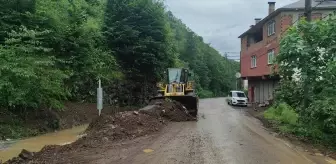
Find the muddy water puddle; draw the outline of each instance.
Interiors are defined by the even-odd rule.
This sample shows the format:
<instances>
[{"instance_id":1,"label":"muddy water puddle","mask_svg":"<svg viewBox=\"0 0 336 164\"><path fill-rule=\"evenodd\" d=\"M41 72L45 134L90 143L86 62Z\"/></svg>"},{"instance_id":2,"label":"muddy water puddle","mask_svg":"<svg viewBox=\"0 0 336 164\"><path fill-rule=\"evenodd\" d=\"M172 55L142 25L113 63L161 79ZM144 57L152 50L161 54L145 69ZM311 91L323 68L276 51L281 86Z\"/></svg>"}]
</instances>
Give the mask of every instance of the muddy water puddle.
<instances>
[{"instance_id":1,"label":"muddy water puddle","mask_svg":"<svg viewBox=\"0 0 336 164\"><path fill-rule=\"evenodd\" d=\"M88 126L89 125L81 125L83 126L78 126L73 128L51 133L49 133L39 136L25 139L21 140L17 140L0 142L0 161L4 162L18 155L21 151L23 149L34 152L40 151L45 145L63 145L68 144L75 141L80 137L84 134L83 133Z\"/></svg>"}]
</instances>

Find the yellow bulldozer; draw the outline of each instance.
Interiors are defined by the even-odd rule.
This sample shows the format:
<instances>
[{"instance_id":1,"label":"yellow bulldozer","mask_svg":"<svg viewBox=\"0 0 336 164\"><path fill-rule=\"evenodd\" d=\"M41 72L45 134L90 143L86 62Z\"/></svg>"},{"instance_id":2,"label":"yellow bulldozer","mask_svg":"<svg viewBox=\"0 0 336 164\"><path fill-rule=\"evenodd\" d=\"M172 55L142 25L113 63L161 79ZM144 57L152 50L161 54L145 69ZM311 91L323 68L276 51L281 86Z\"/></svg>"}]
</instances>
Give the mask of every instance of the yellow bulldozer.
<instances>
[{"instance_id":1,"label":"yellow bulldozer","mask_svg":"<svg viewBox=\"0 0 336 164\"><path fill-rule=\"evenodd\" d=\"M165 99L168 98L179 102L183 105L185 106L188 111L192 116L196 117L198 112L198 98L196 93L195 90L194 82L188 80L191 76L191 74L188 69L182 68L168 68L167 72L165 72L166 76L165 77L165 82L161 82L157 83L157 95L153 98L151 100L161 99Z\"/></svg>"}]
</instances>

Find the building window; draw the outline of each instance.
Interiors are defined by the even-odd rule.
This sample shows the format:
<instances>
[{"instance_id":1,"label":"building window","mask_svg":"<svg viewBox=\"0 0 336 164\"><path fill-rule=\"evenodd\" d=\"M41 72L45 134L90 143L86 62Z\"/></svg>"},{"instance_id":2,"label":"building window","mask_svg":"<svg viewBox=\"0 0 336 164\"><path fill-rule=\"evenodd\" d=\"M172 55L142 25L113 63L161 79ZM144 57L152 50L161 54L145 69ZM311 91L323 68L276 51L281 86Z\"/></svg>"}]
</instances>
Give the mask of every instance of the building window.
<instances>
[{"instance_id":1,"label":"building window","mask_svg":"<svg viewBox=\"0 0 336 164\"><path fill-rule=\"evenodd\" d=\"M270 36L274 34L275 32L275 21L271 21L268 25L268 29L267 27L268 31L267 29L268 33L268 36Z\"/></svg>"},{"instance_id":2,"label":"building window","mask_svg":"<svg viewBox=\"0 0 336 164\"><path fill-rule=\"evenodd\" d=\"M251 68L255 68L256 66L256 61L257 63L256 58L256 56L252 56L251 59Z\"/></svg>"},{"instance_id":3,"label":"building window","mask_svg":"<svg viewBox=\"0 0 336 164\"><path fill-rule=\"evenodd\" d=\"M274 58L274 49L273 49L269 51L268 52L268 64L273 64Z\"/></svg>"}]
</instances>

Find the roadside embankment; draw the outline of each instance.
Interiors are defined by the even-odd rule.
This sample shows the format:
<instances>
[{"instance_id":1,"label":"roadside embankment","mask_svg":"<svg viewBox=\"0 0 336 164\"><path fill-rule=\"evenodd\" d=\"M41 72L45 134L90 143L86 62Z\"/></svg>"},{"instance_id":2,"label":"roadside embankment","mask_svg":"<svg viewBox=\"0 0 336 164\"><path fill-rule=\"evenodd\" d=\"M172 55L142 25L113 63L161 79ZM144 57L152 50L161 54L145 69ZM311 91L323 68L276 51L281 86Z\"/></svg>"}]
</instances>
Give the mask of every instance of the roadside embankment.
<instances>
[{"instance_id":1,"label":"roadside embankment","mask_svg":"<svg viewBox=\"0 0 336 164\"><path fill-rule=\"evenodd\" d=\"M184 106L177 102L164 101L160 101L139 110L115 113L105 113L100 116L93 119L88 128L87 128L83 137L72 143L64 146L52 145L45 146L40 152L30 152L26 150L22 150L22 153L18 156L6 162L7 164L28 163L67 163L71 162L71 156L75 153L89 151L109 145L108 143L123 140L133 139L140 136L149 135L160 130L170 121L191 121L196 119L189 115Z\"/></svg>"},{"instance_id":2,"label":"roadside embankment","mask_svg":"<svg viewBox=\"0 0 336 164\"><path fill-rule=\"evenodd\" d=\"M76 103L66 102L64 110L61 111L41 109L39 110L27 112L23 115L17 115L12 112L7 111L3 110L0 111L0 140L12 139L23 138L34 136L58 130L68 129L77 126L90 123L98 114L98 112L96 108L96 104L92 103ZM105 105L102 112L106 114L110 113L114 113L124 111L134 110L134 107L127 107L119 108L111 106Z\"/></svg>"}]
</instances>

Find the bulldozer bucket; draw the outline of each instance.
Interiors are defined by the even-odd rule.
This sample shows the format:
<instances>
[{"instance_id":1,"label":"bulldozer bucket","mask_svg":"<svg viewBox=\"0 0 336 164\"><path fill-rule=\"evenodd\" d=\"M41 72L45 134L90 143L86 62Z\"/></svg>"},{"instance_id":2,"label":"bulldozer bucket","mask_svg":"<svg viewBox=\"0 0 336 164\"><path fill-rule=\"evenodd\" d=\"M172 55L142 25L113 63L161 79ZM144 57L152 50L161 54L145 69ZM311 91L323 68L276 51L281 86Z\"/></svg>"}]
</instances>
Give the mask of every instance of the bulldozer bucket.
<instances>
[{"instance_id":1,"label":"bulldozer bucket","mask_svg":"<svg viewBox=\"0 0 336 164\"><path fill-rule=\"evenodd\" d=\"M194 96L190 96L186 95L188 96L166 96L166 98L168 98L172 100L174 100L181 103L184 107L185 106L188 111L192 116L196 117L198 112L198 98Z\"/></svg>"},{"instance_id":2,"label":"bulldozer bucket","mask_svg":"<svg viewBox=\"0 0 336 164\"><path fill-rule=\"evenodd\" d=\"M160 96L152 97L149 102L150 105L155 104L156 101L165 100L167 98L176 101L180 103L186 108L190 115L196 117L198 113L198 98L194 96L188 95L184 96Z\"/></svg>"}]
</instances>

